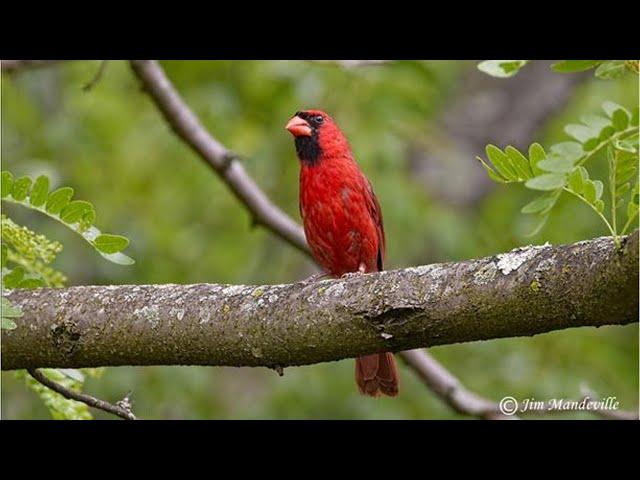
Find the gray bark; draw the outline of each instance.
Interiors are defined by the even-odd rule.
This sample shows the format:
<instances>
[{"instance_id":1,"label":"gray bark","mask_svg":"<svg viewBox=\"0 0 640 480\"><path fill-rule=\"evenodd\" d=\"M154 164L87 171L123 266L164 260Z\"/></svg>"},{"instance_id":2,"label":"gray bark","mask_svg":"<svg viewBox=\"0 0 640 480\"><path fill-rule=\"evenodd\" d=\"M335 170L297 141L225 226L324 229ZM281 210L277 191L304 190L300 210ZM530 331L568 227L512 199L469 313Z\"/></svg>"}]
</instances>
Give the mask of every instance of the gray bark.
<instances>
[{"instance_id":1,"label":"gray bark","mask_svg":"<svg viewBox=\"0 0 640 480\"><path fill-rule=\"evenodd\" d=\"M494 338L532 335L571 327L625 324L638 321L638 231L616 246L610 236L570 245L527 247L484 259L409 268L311 283L253 286L204 284L170 285L83 286L60 289L11 290L7 297L25 311L16 330L2 332L2 369L53 367L71 368L128 365L214 365L282 367L330 361L384 351L394 351Z\"/></svg>"}]
</instances>

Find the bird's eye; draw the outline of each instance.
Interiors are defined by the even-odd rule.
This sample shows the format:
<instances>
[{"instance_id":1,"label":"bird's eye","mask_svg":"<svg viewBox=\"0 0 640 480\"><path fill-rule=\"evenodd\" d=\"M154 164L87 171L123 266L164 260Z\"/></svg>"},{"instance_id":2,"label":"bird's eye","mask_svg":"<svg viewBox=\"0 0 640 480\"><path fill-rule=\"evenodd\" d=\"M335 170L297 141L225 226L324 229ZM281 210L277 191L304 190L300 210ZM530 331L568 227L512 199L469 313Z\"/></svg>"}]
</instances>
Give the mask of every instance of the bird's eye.
<instances>
[{"instance_id":1,"label":"bird's eye","mask_svg":"<svg viewBox=\"0 0 640 480\"><path fill-rule=\"evenodd\" d=\"M319 124L321 124L322 123L324 119L321 115L317 115L315 118L315 122Z\"/></svg>"}]
</instances>

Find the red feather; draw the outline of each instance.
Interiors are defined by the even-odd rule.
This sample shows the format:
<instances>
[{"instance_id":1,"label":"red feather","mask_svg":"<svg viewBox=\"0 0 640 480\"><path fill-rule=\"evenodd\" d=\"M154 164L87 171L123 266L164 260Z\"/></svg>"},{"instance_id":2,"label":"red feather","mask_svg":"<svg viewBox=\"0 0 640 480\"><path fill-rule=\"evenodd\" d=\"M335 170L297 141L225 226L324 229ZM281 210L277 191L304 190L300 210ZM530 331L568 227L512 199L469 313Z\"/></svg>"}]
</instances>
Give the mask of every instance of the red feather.
<instances>
[{"instance_id":1,"label":"red feather","mask_svg":"<svg viewBox=\"0 0 640 480\"><path fill-rule=\"evenodd\" d=\"M301 164L300 185L300 210L304 225L305 234L314 258L331 275L338 277L350 272L374 272L382 270L385 253L385 236L381 208L370 183L357 165L347 141L338 127L326 113L316 110L307 110L296 114L287 126L296 138L296 146ZM385 395L395 396L398 392L398 374L392 353L381 353L358 358L356 362L356 380L361 393L372 396Z\"/></svg>"}]
</instances>

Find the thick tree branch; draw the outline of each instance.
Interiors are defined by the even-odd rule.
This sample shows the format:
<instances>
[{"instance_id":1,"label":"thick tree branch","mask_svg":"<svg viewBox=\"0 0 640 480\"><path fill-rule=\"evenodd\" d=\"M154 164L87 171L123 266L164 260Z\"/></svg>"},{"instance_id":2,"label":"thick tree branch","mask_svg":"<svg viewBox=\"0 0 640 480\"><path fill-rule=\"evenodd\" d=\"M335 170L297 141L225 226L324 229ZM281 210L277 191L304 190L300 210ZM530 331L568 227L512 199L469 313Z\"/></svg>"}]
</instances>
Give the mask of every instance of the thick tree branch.
<instances>
[{"instance_id":1,"label":"thick tree branch","mask_svg":"<svg viewBox=\"0 0 640 480\"><path fill-rule=\"evenodd\" d=\"M92 407L118 416L126 420L137 420L131 409L129 398L126 397L115 405L109 403L84 393L73 391L54 381L49 378L37 369L29 369L28 372L35 380L66 398L84 403Z\"/></svg>"},{"instance_id":2,"label":"thick tree branch","mask_svg":"<svg viewBox=\"0 0 640 480\"><path fill-rule=\"evenodd\" d=\"M53 367L73 368L126 365L216 365L282 367L331 361L384 351L400 351L429 346L513 336L525 336L571 327L627 324L638 320L638 234L636 230L618 250L610 236L569 245L530 247L483 259L410 268L312 283L254 286L201 284L189 285L86 286L61 289L13 290L7 298L25 312L17 329L2 333L2 369Z\"/></svg>"}]
</instances>

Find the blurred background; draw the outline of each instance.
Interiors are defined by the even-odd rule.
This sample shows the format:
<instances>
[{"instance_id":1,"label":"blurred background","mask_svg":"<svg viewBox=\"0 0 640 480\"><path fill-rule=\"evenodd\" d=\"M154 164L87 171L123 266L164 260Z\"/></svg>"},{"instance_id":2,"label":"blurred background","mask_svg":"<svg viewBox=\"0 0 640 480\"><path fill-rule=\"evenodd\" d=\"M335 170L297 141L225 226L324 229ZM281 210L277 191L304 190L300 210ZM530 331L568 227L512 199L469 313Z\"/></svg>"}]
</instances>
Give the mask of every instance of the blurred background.
<instances>
[{"instance_id":1,"label":"blurred background","mask_svg":"<svg viewBox=\"0 0 640 480\"><path fill-rule=\"evenodd\" d=\"M629 75L617 80L599 80L590 73L565 75L552 72L548 62L534 61L511 79L496 79L479 72L474 61L402 61L349 68L333 63L302 61L162 61L168 77L214 137L241 156L245 168L276 203L298 221L298 166L292 139L283 126L297 109L320 108L332 115L349 139L357 159L372 182L383 209L387 239L387 269L491 255L530 243L568 243L607 234L602 224L585 205L564 196L543 230L533 238L526 237L537 221L519 210L537 194L520 186L491 183L474 156L483 155L486 143L525 149L536 140L544 146L567 139L562 128L587 113L598 113L602 102L609 99L628 108L638 104L638 76ZM199 157L174 136L124 61L109 61L100 80L89 92L82 89L100 67L99 61L78 61L2 75L2 167L18 176L48 174L55 186L73 186L77 197L95 204L99 229L128 236L132 242L126 253L137 261L128 267L107 263L85 243L56 222L22 208L2 205L14 220L63 243L65 247L53 266L69 276L68 284L277 283L297 281L316 272L310 260L265 230L251 227L249 215ZM353 378L353 360L286 369L283 378L266 368L172 367L109 367L101 379L87 378L84 391L114 402L131 390L137 416L149 419L395 419L462 418L439 401L404 365L400 365L402 386L399 398L368 399L358 396ZM489 398L579 398L582 384L602 396L616 396L622 409L638 409L638 325L620 327L582 328L517 339L505 339L439 347L428 350L470 388ZM50 419L44 403L10 372L2 372L2 417L6 419ZM596 178L606 178L606 160L596 157L590 168ZM594 418L585 414L567 413L552 418ZM111 418L93 410L95 418Z\"/></svg>"}]
</instances>

